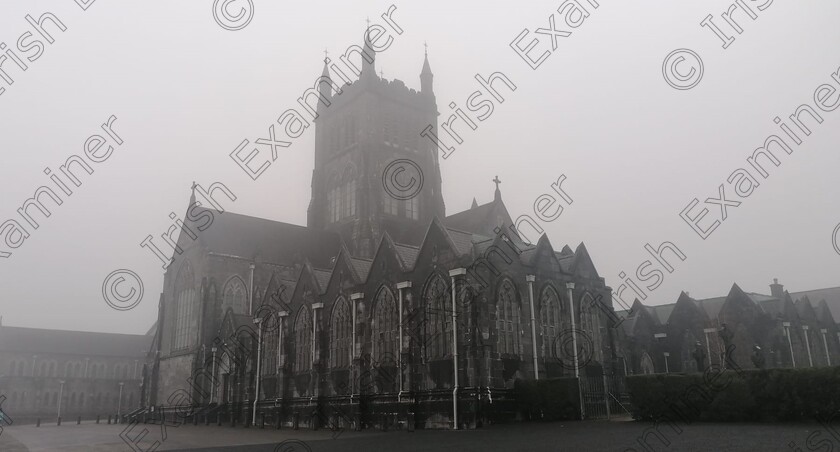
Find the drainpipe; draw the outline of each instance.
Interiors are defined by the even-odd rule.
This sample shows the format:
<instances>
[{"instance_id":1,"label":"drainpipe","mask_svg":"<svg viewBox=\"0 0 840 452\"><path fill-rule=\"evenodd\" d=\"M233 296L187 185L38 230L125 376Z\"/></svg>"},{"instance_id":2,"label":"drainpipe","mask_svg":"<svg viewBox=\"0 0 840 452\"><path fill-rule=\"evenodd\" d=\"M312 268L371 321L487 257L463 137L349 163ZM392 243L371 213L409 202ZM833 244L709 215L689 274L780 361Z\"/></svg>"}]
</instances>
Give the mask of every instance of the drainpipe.
<instances>
[{"instance_id":1,"label":"drainpipe","mask_svg":"<svg viewBox=\"0 0 840 452\"><path fill-rule=\"evenodd\" d=\"M787 337L789 345L789 347L792 363L793 368L796 368L796 366L794 354L792 346L791 336L790 333L790 329L791 323L789 322L783 322L783 327Z\"/></svg>"},{"instance_id":2,"label":"drainpipe","mask_svg":"<svg viewBox=\"0 0 840 452\"><path fill-rule=\"evenodd\" d=\"M351 353L350 362L351 368L355 367L354 361L356 356L356 301L364 299L364 293L351 293L352 328ZM350 379L351 386L350 395L350 403L353 403L353 395L355 391L354 385L355 379L351 374Z\"/></svg>"},{"instance_id":3,"label":"drainpipe","mask_svg":"<svg viewBox=\"0 0 840 452\"><path fill-rule=\"evenodd\" d=\"M257 405L259 400L261 376L261 356L262 334L262 318L255 318L254 321L258 327L258 347L256 361L257 361L256 372L256 378L254 399L252 415L252 426L257 426L256 415Z\"/></svg>"},{"instance_id":4,"label":"drainpipe","mask_svg":"<svg viewBox=\"0 0 840 452\"><path fill-rule=\"evenodd\" d=\"M806 342L806 345L808 353L810 367L813 367L813 363L809 340L809 326L807 325L803 325L802 328L803 329Z\"/></svg>"},{"instance_id":5,"label":"drainpipe","mask_svg":"<svg viewBox=\"0 0 840 452\"><path fill-rule=\"evenodd\" d=\"M450 271L449 274L451 279L452 293L452 318L453 340L452 344L453 350L453 369L454 373L453 396L453 430L458 430L458 352L457 329L457 308L456 285L456 276L466 275L466 268L458 268Z\"/></svg>"},{"instance_id":6,"label":"drainpipe","mask_svg":"<svg viewBox=\"0 0 840 452\"><path fill-rule=\"evenodd\" d=\"M535 275L526 275L526 281L528 282L529 292L531 323L532 342L533 362L535 380L539 380L538 360L537 351L535 317L535 311L533 289L533 284L535 280Z\"/></svg>"},{"instance_id":7,"label":"drainpipe","mask_svg":"<svg viewBox=\"0 0 840 452\"><path fill-rule=\"evenodd\" d=\"M573 290L575 287L575 282L568 282L566 285L570 309L569 309L571 320L573 347L573 360L575 372L575 377L578 384L578 388L580 404L580 410L581 420L583 420L585 416L581 385L580 383L579 372L578 353L576 337L576 326L575 313L573 299Z\"/></svg>"},{"instance_id":8,"label":"drainpipe","mask_svg":"<svg viewBox=\"0 0 840 452\"><path fill-rule=\"evenodd\" d=\"M412 284L411 281L406 281L397 284L397 288L399 292L399 303L398 307L399 311L399 344L398 363L399 383L398 402L401 402L401 397L403 393L403 364L402 360L403 350L403 311L404 289L411 288Z\"/></svg>"},{"instance_id":9,"label":"drainpipe","mask_svg":"<svg viewBox=\"0 0 840 452\"><path fill-rule=\"evenodd\" d=\"M249 269L250 267L249 288L249 315L253 315L253 290L254 276L255 264L251 263Z\"/></svg>"},{"instance_id":10,"label":"drainpipe","mask_svg":"<svg viewBox=\"0 0 840 452\"><path fill-rule=\"evenodd\" d=\"M717 331L717 329L715 328L704 328L704 336L706 340L707 356L709 360L709 367L713 366L712 365L712 357L710 349L710 346L709 333L713 333Z\"/></svg>"},{"instance_id":11,"label":"drainpipe","mask_svg":"<svg viewBox=\"0 0 840 452\"><path fill-rule=\"evenodd\" d=\"M827 344L826 333L827 335L827 329L823 328L821 330L824 346L827 362L827 366L831 366L831 363L829 351Z\"/></svg>"}]
</instances>

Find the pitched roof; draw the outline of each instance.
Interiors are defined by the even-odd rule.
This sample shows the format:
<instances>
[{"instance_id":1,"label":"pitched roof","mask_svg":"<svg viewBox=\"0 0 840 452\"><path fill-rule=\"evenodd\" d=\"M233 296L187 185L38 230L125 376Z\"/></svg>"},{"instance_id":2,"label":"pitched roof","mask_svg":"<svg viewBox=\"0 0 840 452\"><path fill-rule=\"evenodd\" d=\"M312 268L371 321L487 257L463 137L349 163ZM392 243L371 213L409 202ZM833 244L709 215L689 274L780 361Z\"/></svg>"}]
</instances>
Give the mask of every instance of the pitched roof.
<instances>
[{"instance_id":1,"label":"pitched roof","mask_svg":"<svg viewBox=\"0 0 840 452\"><path fill-rule=\"evenodd\" d=\"M366 259L360 258L350 257L350 261L354 269L362 281L366 281L371 267L373 262L374 261Z\"/></svg>"},{"instance_id":2,"label":"pitched roof","mask_svg":"<svg viewBox=\"0 0 840 452\"><path fill-rule=\"evenodd\" d=\"M831 288L818 289L796 292L791 292L790 295L793 299L798 299L806 296L810 299L813 306L817 307L820 300L825 300L834 319L840 319L840 287L835 287Z\"/></svg>"},{"instance_id":3,"label":"pitched roof","mask_svg":"<svg viewBox=\"0 0 840 452\"><path fill-rule=\"evenodd\" d=\"M326 290L332 272L328 270L318 269L313 268L312 273L316 280L319 286L320 291Z\"/></svg>"},{"instance_id":4,"label":"pitched roof","mask_svg":"<svg viewBox=\"0 0 840 452\"><path fill-rule=\"evenodd\" d=\"M203 244L212 252L251 259L259 255L266 261L274 263L285 263L300 262L307 259L318 265L327 265L330 257L336 255L340 245L340 237L332 232L318 231L302 226L237 214L229 211L223 213L210 209L198 208L213 214L213 220L210 226L203 231L198 231L194 228Z\"/></svg>"},{"instance_id":5,"label":"pitched roof","mask_svg":"<svg viewBox=\"0 0 840 452\"><path fill-rule=\"evenodd\" d=\"M19 327L0 326L0 351L30 353L61 354L120 357L144 357L148 351L153 339L151 335L139 335L57 330Z\"/></svg>"},{"instance_id":6,"label":"pitched roof","mask_svg":"<svg viewBox=\"0 0 840 452\"><path fill-rule=\"evenodd\" d=\"M407 269L413 269L414 265L419 254L419 248L409 245L395 243L394 246L397 253L400 258Z\"/></svg>"},{"instance_id":7,"label":"pitched roof","mask_svg":"<svg viewBox=\"0 0 840 452\"><path fill-rule=\"evenodd\" d=\"M717 297L705 299L697 300L697 301L700 306L706 313L709 319L717 319L722 308L727 298L725 295L721 297Z\"/></svg>"},{"instance_id":8,"label":"pitched roof","mask_svg":"<svg viewBox=\"0 0 840 452\"><path fill-rule=\"evenodd\" d=\"M667 324L671 314L676 306L675 302L670 304L653 306L650 307L654 314L661 324Z\"/></svg>"}]
</instances>

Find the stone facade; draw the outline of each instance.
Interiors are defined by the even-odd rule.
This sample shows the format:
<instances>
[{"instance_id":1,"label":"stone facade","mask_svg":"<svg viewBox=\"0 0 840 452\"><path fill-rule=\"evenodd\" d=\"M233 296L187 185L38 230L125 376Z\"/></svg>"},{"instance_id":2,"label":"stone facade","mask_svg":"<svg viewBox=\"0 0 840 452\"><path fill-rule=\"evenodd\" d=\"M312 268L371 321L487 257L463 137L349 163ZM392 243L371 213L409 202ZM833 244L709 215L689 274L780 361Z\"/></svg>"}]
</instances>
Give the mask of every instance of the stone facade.
<instances>
[{"instance_id":1,"label":"stone facade","mask_svg":"<svg viewBox=\"0 0 840 452\"><path fill-rule=\"evenodd\" d=\"M337 91L322 83L315 143L315 166L307 228L201 208L191 199L187 218L210 220L186 222L177 244L184 252L176 253L166 271L153 358L153 390L147 403L159 413L186 403L211 415L248 421L255 407L273 422L309 424L382 425L397 422L429 427L452 427L456 401L462 413L458 425L475 426L496 416L511 416L510 391L515 380L574 375L573 337L581 351L577 368L592 374L616 372L617 349L610 289L599 275L584 245L555 249L545 235L535 244L526 244L516 233L497 184L493 201L446 217L435 143L415 135L427 124L438 125L431 70L426 58L421 75L421 91L409 90L401 80L386 81L375 75L374 61L366 62L360 80ZM425 183L414 199L396 199L382 186L385 166L398 159L410 159L422 173Z\"/></svg>"}]
</instances>

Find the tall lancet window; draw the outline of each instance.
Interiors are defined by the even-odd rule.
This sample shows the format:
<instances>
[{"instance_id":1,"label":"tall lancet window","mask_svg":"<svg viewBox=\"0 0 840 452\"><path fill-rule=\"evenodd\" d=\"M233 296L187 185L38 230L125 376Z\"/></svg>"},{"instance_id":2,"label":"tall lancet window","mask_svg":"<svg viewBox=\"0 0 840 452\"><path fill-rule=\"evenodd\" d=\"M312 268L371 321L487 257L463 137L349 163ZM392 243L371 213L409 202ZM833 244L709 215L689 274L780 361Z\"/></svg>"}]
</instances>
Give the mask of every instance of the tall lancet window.
<instances>
[{"instance_id":1,"label":"tall lancet window","mask_svg":"<svg viewBox=\"0 0 840 452\"><path fill-rule=\"evenodd\" d=\"M332 368L345 368L349 366L350 360L350 349L352 337L352 315L349 304L344 297L339 297L334 306L330 323L330 364Z\"/></svg>"},{"instance_id":2,"label":"tall lancet window","mask_svg":"<svg viewBox=\"0 0 840 452\"><path fill-rule=\"evenodd\" d=\"M519 354L520 338L520 313L514 286L509 280L505 280L500 287L497 300L497 325L499 340L499 349L500 353L513 354Z\"/></svg>"},{"instance_id":3,"label":"tall lancet window","mask_svg":"<svg viewBox=\"0 0 840 452\"><path fill-rule=\"evenodd\" d=\"M193 271L188 261L185 261L178 274L176 281L174 294L175 298L175 306L173 323L172 350L178 350L188 348L193 342L197 328L197 321L196 310L197 298Z\"/></svg>"},{"instance_id":4,"label":"tall lancet window","mask_svg":"<svg viewBox=\"0 0 840 452\"><path fill-rule=\"evenodd\" d=\"M557 343L559 335L561 331L562 319L561 315L560 300L555 290L551 287L547 287L542 294L540 302L540 322L542 338L542 355L545 360L558 359L562 359L560 348L561 344Z\"/></svg>"},{"instance_id":5,"label":"tall lancet window","mask_svg":"<svg viewBox=\"0 0 840 452\"><path fill-rule=\"evenodd\" d=\"M451 295L447 289L447 285L440 275L434 274L425 287L423 300L425 304L426 316L426 337L424 341L427 345L426 355L430 359L440 359L452 352L448 349L449 339L451 332L451 322L449 318L451 314Z\"/></svg>"},{"instance_id":6,"label":"tall lancet window","mask_svg":"<svg viewBox=\"0 0 840 452\"><path fill-rule=\"evenodd\" d=\"M309 371L311 367L311 360L312 346L311 342L312 332L312 324L311 315L306 306L300 308L294 324L295 352L295 362L294 366L295 372L299 373Z\"/></svg>"},{"instance_id":7,"label":"tall lancet window","mask_svg":"<svg viewBox=\"0 0 840 452\"><path fill-rule=\"evenodd\" d=\"M355 171L349 166L344 172L342 179L342 198L341 217L343 218L355 216L356 212L356 196L357 192Z\"/></svg>"},{"instance_id":8,"label":"tall lancet window","mask_svg":"<svg viewBox=\"0 0 840 452\"><path fill-rule=\"evenodd\" d=\"M226 284L223 293L222 309L221 310L223 316L229 307L231 308L235 314L247 314L247 290L243 281L237 276L233 276Z\"/></svg>"},{"instance_id":9,"label":"tall lancet window","mask_svg":"<svg viewBox=\"0 0 840 452\"><path fill-rule=\"evenodd\" d=\"M397 308L392 292L383 286L379 291L374 301L373 308L373 321L371 326L372 336L372 345L373 359L379 362L387 362L392 363L397 361L398 345L398 317Z\"/></svg>"}]
</instances>

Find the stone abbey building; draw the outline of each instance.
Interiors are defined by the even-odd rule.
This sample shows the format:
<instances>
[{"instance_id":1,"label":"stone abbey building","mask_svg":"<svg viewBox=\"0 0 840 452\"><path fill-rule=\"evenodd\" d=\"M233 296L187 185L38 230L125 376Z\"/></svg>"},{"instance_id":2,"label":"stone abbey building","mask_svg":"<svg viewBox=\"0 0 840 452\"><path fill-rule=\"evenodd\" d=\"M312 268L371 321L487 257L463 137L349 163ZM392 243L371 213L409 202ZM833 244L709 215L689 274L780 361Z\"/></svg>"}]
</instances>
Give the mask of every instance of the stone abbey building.
<instances>
[{"instance_id":1,"label":"stone abbey building","mask_svg":"<svg viewBox=\"0 0 840 452\"><path fill-rule=\"evenodd\" d=\"M184 251L175 255L165 274L145 402L159 411L187 405L243 423L256 416L285 425L335 422L356 427L411 422L418 427L440 427L473 426L492 416L511 414L510 391L515 380L574 375L572 323L583 355L577 366L590 372L613 371L617 363L610 290L596 270L585 246L555 248L546 236L529 245L517 236L497 183L493 201L447 217L436 144L421 133L430 124L436 137L438 114L428 56L422 66L419 91L376 75L373 52L365 58L360 78L338 90L323 82L309 100L318 111L310 205L306 227L196 207L183 227L177 244ZM395 192L384 175L395 163L403 166L394 175L400 188L422 179L422 189L408 197Z\"/></svg>"}]
</instances>

